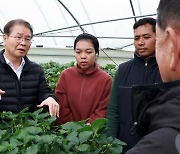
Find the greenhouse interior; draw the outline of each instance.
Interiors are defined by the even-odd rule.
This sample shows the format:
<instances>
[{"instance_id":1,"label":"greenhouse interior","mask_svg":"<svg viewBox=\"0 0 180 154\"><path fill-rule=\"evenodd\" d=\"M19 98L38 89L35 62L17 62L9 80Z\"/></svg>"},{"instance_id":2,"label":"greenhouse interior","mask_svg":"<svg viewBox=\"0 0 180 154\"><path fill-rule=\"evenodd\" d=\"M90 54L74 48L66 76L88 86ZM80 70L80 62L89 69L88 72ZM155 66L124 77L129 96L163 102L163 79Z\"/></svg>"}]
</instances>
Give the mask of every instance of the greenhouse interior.
<instances>
[{"instance_id":1,"label":"greenhouse interior","mask_svg":"<svg viewBox=\"0 0 180 154\"><path fill-rule=\"evenodd\" d=\"M30 0L26 1L22 0L1 0L0 11L0 31L2 36L4 25L10 20L19 18L27 20L33 27L34 34L31 48L28 54L30 59L39 63L53 61L60 63L68 63L75 60L74 57L73 44L75 37L84 32L92 34L98 38L100 45L100 55L98 61L99 65L105 65L108 63L117 65L133 57L133 53L134 49L133 44L133 23L139 19L147 16L156 18L156 11L159 1L160 0L88 0ZM2 37L1 38L1 48L3 48Z\"/></svg>"},{"instance_id":2,"label":"greenhouse interior","mask_svg":"<svg viewBox=\"0 0 180 154\"><path fill-rule=\"evenodd\" d=\"M180 100L180 55L180 0L0 0L0 69L0 153L7 154L175 154L180 151L180 108L179 104Z\"/></svg>"}]
</instances>

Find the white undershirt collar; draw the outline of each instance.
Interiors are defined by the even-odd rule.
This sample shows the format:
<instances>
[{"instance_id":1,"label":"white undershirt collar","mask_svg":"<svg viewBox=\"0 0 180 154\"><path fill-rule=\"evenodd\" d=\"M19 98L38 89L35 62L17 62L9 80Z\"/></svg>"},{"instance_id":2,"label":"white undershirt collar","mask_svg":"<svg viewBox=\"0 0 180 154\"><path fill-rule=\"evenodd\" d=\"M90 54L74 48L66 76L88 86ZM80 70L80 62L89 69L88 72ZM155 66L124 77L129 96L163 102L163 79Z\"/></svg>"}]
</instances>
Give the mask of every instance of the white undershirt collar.
<instances>
[{"instance_id":1,"label":"white undershirt collar","mask_svg":"<svg viewBox=\"0 0 180 154\"><path fill-rule=\"evenodd\" d=\"M19 80L20 78L20 76L22 72L23 66L25 65L25 61L23 57L22 56L22 60L20 66L16 69L15 70L14 66L10 60L9 62L9 59L4 55L5 60L6 62L12 69L16 74Z\"/></svg>"}]
</instances>

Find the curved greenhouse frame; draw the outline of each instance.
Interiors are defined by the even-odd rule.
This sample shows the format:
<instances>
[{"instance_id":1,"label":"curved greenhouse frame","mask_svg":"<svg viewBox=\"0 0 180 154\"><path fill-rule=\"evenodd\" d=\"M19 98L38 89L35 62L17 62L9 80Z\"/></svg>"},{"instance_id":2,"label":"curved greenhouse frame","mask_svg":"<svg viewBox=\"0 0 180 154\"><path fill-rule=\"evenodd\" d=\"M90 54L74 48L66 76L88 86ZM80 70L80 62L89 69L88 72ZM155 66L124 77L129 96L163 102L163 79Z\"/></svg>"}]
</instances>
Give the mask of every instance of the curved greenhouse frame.
<instances>
[{"instance_id":1,"label":"curved greenhouse frame","mask_svg":"<svg viewBox=\"0 0 180 154\"><path fill-rule=\"evenodd\" d=\"M143 17L150 16L156 18L156 11L159 1L160 0L70 0L27 0L29 1L21 0L1 0L0 11L0 31L2 35L4 25L10 20L20 18L24 19L31 23L33 27L34 33L32 48L36 48L41 47L48 49L59 48L68 49L72 49L74 40L75 37L81 33L85 32L90 33L96 36L99 40L101 49L107 49L132 51L134 50L133 43L133 25L135 21ZM110 55L104 52L105 56L110 57L112 56ZM2 43L2 37L1 39L1 45Z\"/></svg>"}]
</instances>

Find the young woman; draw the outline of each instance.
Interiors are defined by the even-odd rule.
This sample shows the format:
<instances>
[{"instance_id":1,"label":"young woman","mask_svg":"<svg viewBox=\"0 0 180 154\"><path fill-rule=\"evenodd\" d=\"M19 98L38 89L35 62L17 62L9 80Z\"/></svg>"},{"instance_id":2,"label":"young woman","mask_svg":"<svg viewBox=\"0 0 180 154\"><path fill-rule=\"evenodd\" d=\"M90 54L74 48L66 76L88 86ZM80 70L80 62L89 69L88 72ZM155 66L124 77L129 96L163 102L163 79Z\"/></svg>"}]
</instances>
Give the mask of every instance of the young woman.
<instances>
[{"instance_id":1,"label":"young woman","mask_svg":"<svg viewBox=\"0 0 180 154\"><path fill-rule=\"evenodd\" d=\"M106 117L106 112L112 81L112 79L110 75L99 68L97 62L96 64L96 59L99 55L99 43L96 37L87 33L83 33L78 36L75 40L74 44L75 56L77 64L76 66L67 69L62 72L56 87L55 94L58 97L60 106L60 116L58 119L58 124L62 124L70 121L74 121L87 120L87 123L91 123L94 120L98 118Z\"/></svg>"}]
</instances>

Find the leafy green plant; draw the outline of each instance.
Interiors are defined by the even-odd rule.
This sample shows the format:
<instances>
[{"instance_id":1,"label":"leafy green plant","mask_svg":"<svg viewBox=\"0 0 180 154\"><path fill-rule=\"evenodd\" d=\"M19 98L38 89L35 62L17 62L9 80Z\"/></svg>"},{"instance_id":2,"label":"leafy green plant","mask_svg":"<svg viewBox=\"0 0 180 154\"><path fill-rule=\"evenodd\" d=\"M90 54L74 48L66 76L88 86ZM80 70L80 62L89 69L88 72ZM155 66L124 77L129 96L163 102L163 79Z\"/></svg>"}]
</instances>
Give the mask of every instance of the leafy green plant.
<instances>
[{"instance_id":1,"label":"leafy green plant","mask_svg":"<svg viewBox=\"0 0 180 154\"><path fill-rule=\"evenodd\" d=\"M46 63L43 63L39 64L43 67L45 74L47 80L51 89L54 91L56 86L56 84L58 81L60 74L63 70L68 68L74 66L74 63L76 62L72 62L62 65L56 62L51 61Z\"/></svg>"},{"instance_id":2,"label":"leafy green plant","mask_svg":"<svg viewBox=\"0 0 180 154\"><path fill-rule=\"evenodd\" d=\"M106 125L107 119L98 119L93 122L89 125L86 124L85 121L73 122L69 122L63 125L57 126L55 125L56 119L55 117L51 117L48 113L44 112L42 108L32 113L26 108L18 114L14 114L11 112L2 112L0 115L1 119L0 124L0 153L9 154L59 154L57 153L66 154L99 154L110 154L121 153L125 143L111 137L106 137Z\"/></svg>"},{"instance_id":3,"label":"leafy green plant","mask_svg":"<svg viewBox=\"0 0 180 154\"><path fill-rule=\"evenodd\" d=\"M114 78L115 74L117 68L116 65L112 64L107 64L107 65L103 67L101 65L100 68L105 71Z\"/></svg>"}]
</instances>

